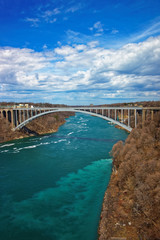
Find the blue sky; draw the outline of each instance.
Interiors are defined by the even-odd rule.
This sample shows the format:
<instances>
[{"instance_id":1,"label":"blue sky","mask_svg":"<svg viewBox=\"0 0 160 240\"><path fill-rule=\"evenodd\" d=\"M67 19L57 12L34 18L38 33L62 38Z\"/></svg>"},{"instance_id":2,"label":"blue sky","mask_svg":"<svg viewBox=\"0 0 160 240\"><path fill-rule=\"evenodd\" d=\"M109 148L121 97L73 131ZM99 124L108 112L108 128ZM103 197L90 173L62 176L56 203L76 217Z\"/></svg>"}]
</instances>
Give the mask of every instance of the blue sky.
<instances>
[{"instance_id":1,"label":"blue sky","mask_svg":"<svg viewBox=\"0 0 160 240\"><path fill-rule=\"evenodd\" d=\"M87 0L46 0L0 0L0 101L25 101L63 103L71 105L80 104L100 104L122 102L156 100L160 100L160 0L105 0Z\"/></svg>"}]
</instances>

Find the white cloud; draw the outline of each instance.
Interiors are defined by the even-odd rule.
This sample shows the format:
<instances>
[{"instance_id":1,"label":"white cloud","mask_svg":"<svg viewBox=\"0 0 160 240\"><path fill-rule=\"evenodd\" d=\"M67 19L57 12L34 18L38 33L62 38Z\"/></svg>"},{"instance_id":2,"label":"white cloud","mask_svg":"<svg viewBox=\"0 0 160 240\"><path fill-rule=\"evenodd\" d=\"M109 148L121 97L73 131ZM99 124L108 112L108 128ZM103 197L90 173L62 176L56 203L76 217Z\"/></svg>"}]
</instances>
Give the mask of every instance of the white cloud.
<instances>
[{"instance_id":1,"label":"white cloud","mask_svg":"<svg viewBox=\"0 0 160 240\"><path fill-rule=\"evenodd\" d=\"M111 34L116 34L120 32L116 29L115 29L111 31Z\"/></svg>"},{"instance_id":2,"label":"white cloud","mask_svg":"<svg viewBox=\"0 0 160 240\"><path fill-rule=\"evenodd\" d=\"M89 28L89 30L95 32L95 34L93 35L97 36L101 36L104 31L102 23L99 21L96 22L96 24L95 22L93 26Z\"/></svg>"},{"instance_id":3,"label":"white cloud","mask_svg":"<svg viewBox=\"0 0 160 240\"><path fill-rule=\"evenodd\" d=\"M152 22L149 27L148 27L141 32L139 32L133 35L130 39L131 42L135 42L138 41L142 39L142 40L148 37L153 36L156 34L160 34L160 18L159 18L154 21L156 22Z\"/></svg>"},{"instance_id":4,"label":"white cloud","mask_svg":"<svg viewBox=\"0 0 160 240\"><path fill-rule=\"evenodd\" d=\"M80 51L84 51L86 48L87 47L83 44L79 45L75 45L76 50Z\"/></svg>"},{"instance_id":5,"label":"white cloud","mask_svg":"<svg viewBox=\"0 0 160 240\"><path fill-rule=\"evenodd\" d=\"M31 23L31 26L34 27L38 27L38 23L40 22L39 18L26 18L25 21Z\"/></svg>"},{"instance_id":6,"label":"white cloud","mask_svg":"<svg viewBox=\"0 0 160 240\"><path fill-rule=\"evenodd\" d=\"M55 8L53 11L54 15L60 14L61 13L60 8Z\"/></svg>"},{"instance_id":7,"label":"white cloud","mask_svg":"<svg viewBox=\"0 0 160 240\"><path fill-rule=\"evenodd\" d=\"M61 92L60 96L70 96L71 93L66 93L66 91L71 91L73 96L81 96L81 99L87 99L86 91L90 100L101 98L124 98L127 96L128 98L149 99L157 99L160 95L160 36L158 37L150 38L146 41L136 44L128 44L119 49L106 49L97 46L99 42L91 42L85 45L83 44L75 44L71 46L67 45L58 47L51 51L47 50L45 46L45 52L36 52L30 49L8 48L0 48L0 94L11 92L19 94L29 90L34 98L34 95L48 97L52 93L59 94L55 92ZM75 90L77 95L74 95ZM36 89L36 95L34 92Z\"/></svg>"},{"instance_id":8,"label":"white cloud","mask_svg":"<svg viewBox=\"0 0 160 240\"><path fill-rule=\"evenodd\" d=\"M47 49L47 45L45 43L43 46L43 49Z\"/></svg>"},{"instance_id":9,"label":"white cloud","mask_svg":"<svg viewBox=\"0 0 160 240\"><path fill-rule=\"evenodd\" d=\"M65 56L74 54L76 51L76 49L72 47L68 46L62 46L61 48L57 48L55 49L55 53L59 54L60 55Z\"/></svg>"},{"instance_id":10,"label":"white cloud","mask_svg":"<svg viewBox=\"0 0 160 240\"><path fill-rule=\"evenodd\" d=\"M93 27L95 30L96 28L98 32L103 32L103 30L102 25L100 21L99 21L95 23Z\"/></svg>"},{"instance_id":11,"label":"white cloud","mask_svg":"<svg viewBox=\"0 0 160 240\"><path fill-rule=\"evenodd\" d=\"M42 53L37 53L30 49L26 49L6 48L1 48L0 51L0 82L8 84L23 84L27 86L28 85L34 85L38 83L35 77L35 72L37 71L41 71L41 70L49 65L49 63Z\"/></svg>"},{"instance_id":12,"label":"white cloud","mask_svg":"<svg viewBox=\"0 0 160 240\"><path fill-rule=\"evenodd\" d=\"M45 22L49 23L53 23L57 21L57 18L54 16L57 15L61 13L60 8L56 8L52 10L47 10L43 12L41 12L40 17L40 18L45 20Z\"/></svg>"},{"instance_id":13,"label":"white cloud","mask_svg":"<svg viewBox=\"0 0 160 240\"><path fill-rule=\"evenodd\" d=\"M87 44L90 48L93 48L99 45L99 42L97 41L92 41Z\"/></svg>"},{"instance_id":14,"label":"white cloud","mask_svg":"<svg viewBox=\"0 0 160 240\"><path fill-rule=\"evenodd\" d=\"M60 2L59 7L55 7L55 3L51 2L47 4L41 4L38 8L34 9L32 13L33 17L31 18L29 17L25 19L25 21L31 23L31 26L33 27L37 27L41 24L39 23L48 23L52 24L58 21L59 19L67 21L70 16L70 14L74 13L78 11L82 8L84 7L84 5L80 3L77 4L77 2L75 5L74 1L70 1L65 4L61 3Z\"/></svg>"},{"instance_id":15,"label":"white cloud","mask_svg":"<svg viewBox=\"0 0 160 240\"><path fill-rule=\"evenodd\" d=\"M67 8L65 11L67 13L73 13L81 9L82 7L83 6L79 3L80 4L77 4Z\"/></svg>"}]
</instances>

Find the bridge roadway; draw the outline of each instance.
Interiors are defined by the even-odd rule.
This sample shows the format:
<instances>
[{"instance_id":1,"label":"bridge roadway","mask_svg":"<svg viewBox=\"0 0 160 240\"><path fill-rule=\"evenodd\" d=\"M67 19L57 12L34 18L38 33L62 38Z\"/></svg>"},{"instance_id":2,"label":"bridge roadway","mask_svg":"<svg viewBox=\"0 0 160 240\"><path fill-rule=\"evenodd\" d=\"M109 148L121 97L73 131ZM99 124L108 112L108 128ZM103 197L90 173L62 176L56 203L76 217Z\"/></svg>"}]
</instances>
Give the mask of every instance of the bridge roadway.
<instances>
[{"instance_id":1,"label":"bridge roadway","mask_svg":"<svg viewBox=\"0 0 160 240\"><path fill-rule=\"evenodd\" d=\"M14 130L20 129L33 120L41 116L57 112L79 112L84 114L88 114L94 116L99 117L119 126L128 131L131 132L132 129L131 124L131 117L134 118L134 127L138 126L137 125L137 113L139 114L138 115L142 116L142 123L145 119L146 113L149 110L151 113L151 117L153 120L153 114L155 110L160 110L160 108L153 108L131 107L106 107L88 106L90 107L85 106L81 106L79 107L64 107L46 108L42 108L38 107L34 108L10 108L0 109L0 118L6 118L6 120L10 121ZM127 122L127 125L124 123Z\"/></svg>"}]
</instances>

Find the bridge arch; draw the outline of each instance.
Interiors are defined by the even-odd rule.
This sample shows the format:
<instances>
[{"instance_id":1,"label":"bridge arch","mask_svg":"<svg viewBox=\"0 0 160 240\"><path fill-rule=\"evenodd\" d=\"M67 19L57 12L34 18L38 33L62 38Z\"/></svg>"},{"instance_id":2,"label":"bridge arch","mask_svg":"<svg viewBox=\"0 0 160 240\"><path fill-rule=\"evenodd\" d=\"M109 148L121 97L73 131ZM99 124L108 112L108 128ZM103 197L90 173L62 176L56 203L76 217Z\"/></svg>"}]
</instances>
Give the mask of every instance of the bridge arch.
<instances>
[{"instance_id":1,"label":"bridge arch","mask_svg":"<svg viewBox=\"0 0 160 240\"><path fill-rule=\"evenodd\" d=\"M33 120L42 116L57 112L76 112L86 114L97 117L101 118L110 122L117 125L126 130L130 132L131 132L132 128L129 126L124 125L126 124L121 123L118 121L108 117L95 113L84 110L75 109L71 109L71 108L67 110L66 108L64 109L60 108L62 109L57 109L44 112L42 112L29 118L21 123L12 130L16 130L20 129Z\"/></svg>"}]
</instances>

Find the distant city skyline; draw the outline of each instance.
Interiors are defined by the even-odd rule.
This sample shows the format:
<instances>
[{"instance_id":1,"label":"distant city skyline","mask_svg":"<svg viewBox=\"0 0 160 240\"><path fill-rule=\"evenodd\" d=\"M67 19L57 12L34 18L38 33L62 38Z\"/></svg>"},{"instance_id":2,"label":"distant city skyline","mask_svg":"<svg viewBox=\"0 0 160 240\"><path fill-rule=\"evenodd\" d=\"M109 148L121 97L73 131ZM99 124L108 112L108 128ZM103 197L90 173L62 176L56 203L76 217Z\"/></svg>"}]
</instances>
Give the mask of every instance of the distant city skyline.
<instances>
[{"instance_id":1,"label":"distant city skyline","mask_svg":"<svg viewBox=\"0 0 160 240\"><path fill-rule=\"evenodd\" d=\"M64 0L0 0L0 101L31 102L48 102L58 104L76 105L105 104L127 102L160 100L160 0L137 0L133 1L129 0L99 0L101 1L91 0L86 1Z\"/></svg>"}]
</instances>

